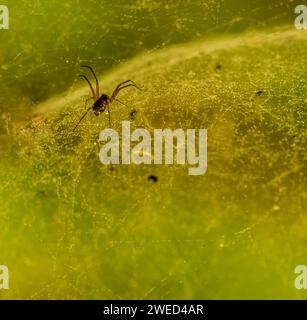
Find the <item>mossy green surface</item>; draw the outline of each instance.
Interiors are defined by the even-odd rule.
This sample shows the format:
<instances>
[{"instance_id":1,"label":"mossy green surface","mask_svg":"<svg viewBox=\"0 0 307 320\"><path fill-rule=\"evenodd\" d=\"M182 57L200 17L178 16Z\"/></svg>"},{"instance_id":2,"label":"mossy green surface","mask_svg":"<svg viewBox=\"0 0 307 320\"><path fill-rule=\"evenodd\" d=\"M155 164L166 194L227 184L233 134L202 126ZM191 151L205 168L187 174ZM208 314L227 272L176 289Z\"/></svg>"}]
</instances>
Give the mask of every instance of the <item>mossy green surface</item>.
<instances>
[{"instance_id":1,"label":"mossy green surface","mask_svg":"<svg viewBox=\"0 0 307 320\"><path fill-rule=\"evenodd\" d=\"M87 87L76 88L39 106L29 123L16 125L2 118L2 130L5 135L5 151L1 159L0 246L2 262L10 266L12 288L8 291L0 291L0 298L61 299L245 299L306 298L306 293L294 288L294 266L306 262L306 233L304 163L306 102L306 34L286 29L262 33L250 33L166 48L153 54L144 54L99 77L103 91L110 93L118 82L131 78L143 88L142 92L130 88L120 94L120 99L138 111L131 127L158 128L208 128L208 172L203 176L188 176L187 166L106 166L99 163L97 142L100 130L108 126L107 113L97 117L90 113L74 134L72 129L84 111L84 97L89 93ZM129 119L129 109L115 102L111 107L113 128L120 130L120 122ZM152 174L158 177L157 184L146 179Z\"/></svg>"}]
</instances>

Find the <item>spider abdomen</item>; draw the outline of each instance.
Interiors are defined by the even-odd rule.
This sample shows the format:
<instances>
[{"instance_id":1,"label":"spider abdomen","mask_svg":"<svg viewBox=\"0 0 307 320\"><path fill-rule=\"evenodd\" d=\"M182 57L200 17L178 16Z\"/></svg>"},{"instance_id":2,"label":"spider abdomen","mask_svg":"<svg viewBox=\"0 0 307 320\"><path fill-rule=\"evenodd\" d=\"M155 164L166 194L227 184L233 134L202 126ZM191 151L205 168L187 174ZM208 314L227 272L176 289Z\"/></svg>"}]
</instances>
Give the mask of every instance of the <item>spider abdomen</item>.
<instances>
[{"instance_id":1,"label":"spider abdomen","mask_svg":"<svg viewBox=\"0 0 307 320\"><path fill-rule=\"evenodd\" d=\"M93 106L93 110L96 116L97 114L97 117L100 113L104 112L107 107L107 105L109 101L109 97L105 94L104 94L97 100L96 100Z\"/></svg>"}]
</instances>

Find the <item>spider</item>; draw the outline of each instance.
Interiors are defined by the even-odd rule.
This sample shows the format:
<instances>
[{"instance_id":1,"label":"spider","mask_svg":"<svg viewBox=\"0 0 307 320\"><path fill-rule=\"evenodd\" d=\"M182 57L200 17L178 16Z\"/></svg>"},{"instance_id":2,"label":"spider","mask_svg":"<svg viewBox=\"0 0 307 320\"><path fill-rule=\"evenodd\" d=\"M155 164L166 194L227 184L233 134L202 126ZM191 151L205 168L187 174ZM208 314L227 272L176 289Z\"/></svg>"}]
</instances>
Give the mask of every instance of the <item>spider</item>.
<instances>
[{"instance_id":1,"label":"spider","mask_svg":"<svg viewBox=\"0 0 307 320\"><path fill-rule=\"evenodd\" d=\"M108 110L109 122L110 128L111 126L110 105L114 100L128 107L127 105L116 99L116 95L117 96L121 90L132 86L140 90L142 90L131 80L127 80L118 84L110 97L106 94L102 94L100 97L99 90L99 82L97 77L92 67L87 65L81 65L80 67L84 68L88 68L94 76L96 83L96 91L89 80L86 75L80 75L80 77L86 80L89 85L92 95L89 99L93 99L94 101L93 105L87 109L87 110L76 125L73 130L74 131L85 117L90 110L93 110L95 115L98 116L102 113L107 109Z\"/></svg>"}]
</instances>

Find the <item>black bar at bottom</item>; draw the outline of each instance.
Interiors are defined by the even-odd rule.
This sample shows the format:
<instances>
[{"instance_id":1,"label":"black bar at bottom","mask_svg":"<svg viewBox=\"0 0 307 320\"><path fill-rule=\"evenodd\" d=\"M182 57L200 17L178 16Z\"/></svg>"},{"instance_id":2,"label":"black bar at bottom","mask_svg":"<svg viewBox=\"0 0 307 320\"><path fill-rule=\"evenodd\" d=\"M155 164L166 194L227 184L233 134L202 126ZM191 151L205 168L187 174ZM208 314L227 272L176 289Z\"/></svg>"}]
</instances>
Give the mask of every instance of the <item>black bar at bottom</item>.
<instances>
[{"instance_id":1,"label":"black bar at bottom","mask_svg":"<svg viewBox=\"0 0 307 320\"><path fill-rule=\"evenodd\" d=\"M240 319L275 319L282 318L294 319L301 316L305 317L307 309L307 305L306 301L217 301L203 301L197 300L181 301L163 301L159 300L141 301L132 300L126 301L63 301L22 301L0 301L0 319L52 319L56 320L61 319L81 319L88 320L111 319L176 319L180 316L184 319L209 319L207 320Z\"/></svg>"}]
</instances>

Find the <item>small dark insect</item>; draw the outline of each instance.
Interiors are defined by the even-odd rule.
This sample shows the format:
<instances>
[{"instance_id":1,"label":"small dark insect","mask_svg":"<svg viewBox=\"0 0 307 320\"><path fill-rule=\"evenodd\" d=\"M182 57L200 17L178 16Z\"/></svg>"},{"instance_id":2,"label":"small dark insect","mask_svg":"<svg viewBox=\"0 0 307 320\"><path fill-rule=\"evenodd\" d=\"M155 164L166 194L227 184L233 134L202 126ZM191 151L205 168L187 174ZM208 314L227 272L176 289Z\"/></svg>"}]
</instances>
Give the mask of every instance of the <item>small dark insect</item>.
<instances>
[{"instance_id":1,"label":"small dark insect","mask_svg":"<svg viewBox=\"0 0 307 320\"><path fill-rule=\"evenodd\" d=\"M222 68L221 62L220 64L219 62L216 66L216 70L221 70Z\"/></svg>"},{"instance_id":2,"label":"small dark insect","mask_svg":"<svg viewBox=\"0 0 307 320\"><path fill-rule=\"evenodd\" d=\"M158 180L158 177L154 175L150 175L148 178L148 180L154 182L155 184Z\"/></svg>"},{"instance_id":3,"label":"small dark insect","mask_svg":"<svg viewBox=\"0 0 307 320\"><path fill-rule=\"evenodd\" d=\"M137 110L134 109L130 112L129 117L130 115L130 120L134 120L137 113Z\"/></svg>"},{"instance_id":4,"label":"small dark insect","mask_svg":"<svg viewBox=\"0 0 307 320\"><path fill-rule=\"evenodd\" d=\"M257 96L261 96L264 92L265 91L260 90L259 89L256 93Z\"/></svg>"},{"instance_id":5,"label":"small dark insect","mask_svg":"<svg viewBox=\"0 0 307 320\"><path fill-rule=\"evenodd\" d=\"M91 99L95 100L93 104L90 108L89 107L83 116L80 119L73 130L74 131L85 117L90 110L93 110L95 115L98 116L102 113L107 109L109 118L109 124L111 128L110 104L114 101L116 101L126 106L128 106L117 99L116 97L122 89L130 87L134 87L141 90L132 80L127 80L118 84L110 97L106 94L102 94L100 97L99 90L99 82L97 77L92 67L85 65L81 65L81 67L86 68L90 70L94 77L96 82L96 86L95 90L86 75L80 75L80 77L86 80L89 85L92 95Z\"/></svg>"}]
</instances>

